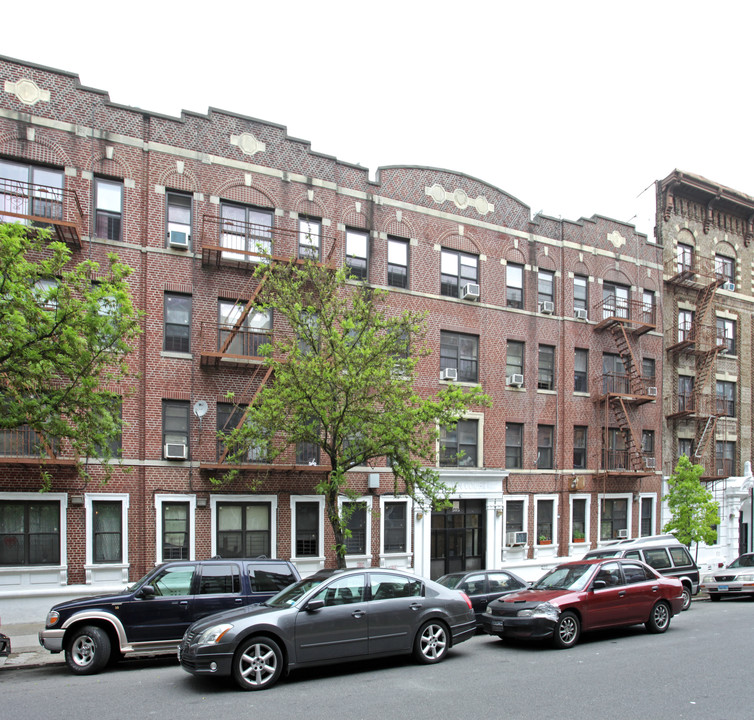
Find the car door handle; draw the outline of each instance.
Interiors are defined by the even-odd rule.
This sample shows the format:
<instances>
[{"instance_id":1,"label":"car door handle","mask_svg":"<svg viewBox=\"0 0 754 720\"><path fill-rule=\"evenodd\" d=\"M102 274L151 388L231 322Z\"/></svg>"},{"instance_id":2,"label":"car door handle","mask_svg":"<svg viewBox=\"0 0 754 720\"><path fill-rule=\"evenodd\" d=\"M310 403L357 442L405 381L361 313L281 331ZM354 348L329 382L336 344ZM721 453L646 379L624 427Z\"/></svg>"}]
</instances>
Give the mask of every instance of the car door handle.
<instances>
[{"instance_id":1,"label":"car door handle","mask_svg":"<svg viewBox=\"0 0 754 720\"><path fill-rule=\"evenodd\" d=\"M187 600L183 600L181 601L180 601L176 604L183 605L188 605L188 601Z\"/></svg>"},{"instance_id":2,"label":"car door handle","mask_svg":"<svg viewBox=\"0 0 754 720\"><path fill-rule=\"evenodd\" d=\"M355 610L352 614L353 618L359 619L365 615L366 614L364 610Z\"/></svg>"},{"instance_id":3,"label":"car door handle","mask_svg":"<svg viewBox=\"0 0 754 720\"><path fill-rule=\"evenodd\" d=\"M235 604L242 604L243 600L242 598L235 598L234 600Z\"/></svg>"},{"instance_id":4,"label":"car door handle","mask_svg":"<svg viewBox=\"0 0 754 720\"><path fill-rule=\"evenodd\" d=\"M421 609L422 608L422 604L418 603L413 603L409 606L411 610L417 611Z\"/></svg>"},{"instance_id":5,"label":"car door handle","mask_svg":"<svg viewBox=\"0 0 754 720\"><path fill-rule=\"evenodd\" d=\"M659 588L659 586L655 586L657 585L653 586L652 585L652 590L654 593L658 592Z\"/></svg>"},{"instance_id":6,"label":"car door handle","mask_svg":"<svg viewBox=\"0 0 754 720\"><path fill-rule=\"evenodd\" d=\"M618 595L619 597L623 597L627 594L625 590L621 590Z\"/></svg>"}]
</instances>

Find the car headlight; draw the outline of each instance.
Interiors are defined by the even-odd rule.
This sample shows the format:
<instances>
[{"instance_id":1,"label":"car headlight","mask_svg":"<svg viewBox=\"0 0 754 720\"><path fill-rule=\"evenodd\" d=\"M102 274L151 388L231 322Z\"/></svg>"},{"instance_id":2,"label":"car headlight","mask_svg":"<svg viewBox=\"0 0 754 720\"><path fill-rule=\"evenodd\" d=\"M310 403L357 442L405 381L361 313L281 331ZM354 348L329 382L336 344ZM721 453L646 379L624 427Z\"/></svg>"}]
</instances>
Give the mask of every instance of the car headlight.
<instances>
[{"instance_id":1,"label":"car headlight","mask_svg":"<svg viewBox=\"0 0 754 720\"><path fill-rule=\"evenodd\" d=\"M200 645L204 645L216 643L233 627L232 624L220 624L211 627L201 633L197 638L196 643Z\"/></svg>"},{"instance_id":2,"label":"car headlight","mask_svg":"<svg viewBox=\"0 0 754 720\"><path fill-rule=\"evenodd\" d=\"M489 614L491 615L493 611L490 605L488 605L485 611L485 614Z\"/></svg>"},{"instance_id":3,"label":"car headlight","mask_svg":"<svg viewBox=\"0 0 754 720\"><path fill-rule=\"evenodd\" d=\"M748 574L744 575L738 575L737 580L744 582L753 582L754 580L754 574Z\"/></svg>"},{"instance_id":4,"label":"car headlight","mask_svg":"<svg viewBox=\"0 0 754 720\"><path fill-rule=\"evenodd\" d=\"M702 583L706 584L715 582L715 579L713 575L704 575L702 579Z\"/></svg>"},{"instance_id":5,"label":"car headlight","mask_svg":"<svg viewBox=\"0 0 754 720\"><path fill-rule=\"evenodd\" d=\"M60 616L58 611L52 610L47 614L46 621L46 625L49 626L55 625L58 621Z\"/></svg>"},{"instance_id":6,"label":"car headlight","mask_svg":"<svg viewBox=\"0 0 754 720\"><path fill-rule=\"evenodd\" d=\"M533 608L520 610L517 614L518 617L523 617L542 618L554 621L558 620L560 613L560 609L556 606L548 602L544 602Z\"/></svg>"}]
</instances>

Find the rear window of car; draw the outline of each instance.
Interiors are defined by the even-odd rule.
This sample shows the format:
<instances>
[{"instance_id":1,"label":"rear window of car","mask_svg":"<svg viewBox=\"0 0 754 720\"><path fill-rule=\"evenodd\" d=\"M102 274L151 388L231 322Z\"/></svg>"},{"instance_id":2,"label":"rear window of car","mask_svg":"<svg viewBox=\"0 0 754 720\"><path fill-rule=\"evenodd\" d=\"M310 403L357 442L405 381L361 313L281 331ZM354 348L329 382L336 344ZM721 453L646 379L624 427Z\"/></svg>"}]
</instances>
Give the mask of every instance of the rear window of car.
<instances>
[{"instance_id":1,"label":"rear window of car","mask_svg":"<svg viewBox=\"0 0 754 720\"><path fill-rule=\"evenodd\" d=\"M297 580L290 567L283 563L270 563L262 567L254 566L249 566L249 575L252 592L272 592L276 593L284 589Z\"/></svg>"},{"instance_id":2,"label":"rear window of car","mask_svg":"<svg viewBox=\"0 0 754 720\"><path fill-rule=\"evenodd\" d=\"M678 547L669 548L669 551L675 566L693 566L694 563L686 548L680 546Z\"/></svg>"},{"instance_id":3,"label":"rear window of car","mask_svg":"<svg viewBox=\"0 0 754 720\"><path fill-rule=\"evenodd\" d=\"M643 550L645 562L652 567L656 569L666 569L671 567L670 559L665 548L656 548L652 549L647 549Z\"/></svg>"}]
</instances>

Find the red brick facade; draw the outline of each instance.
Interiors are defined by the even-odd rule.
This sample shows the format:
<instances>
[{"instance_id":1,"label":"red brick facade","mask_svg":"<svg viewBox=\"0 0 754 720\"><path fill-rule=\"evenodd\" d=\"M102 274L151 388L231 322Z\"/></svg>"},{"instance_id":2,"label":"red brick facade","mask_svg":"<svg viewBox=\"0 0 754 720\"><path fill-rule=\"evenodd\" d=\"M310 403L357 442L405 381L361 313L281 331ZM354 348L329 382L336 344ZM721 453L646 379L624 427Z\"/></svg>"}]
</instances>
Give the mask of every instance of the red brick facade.
<instances>
[{"instance_id":1,"label":"red brick facade","mask_svg":"<svg viewBox=\"0 0 754 720\"><path fill-rule=\"evenodd\" d=\"M123 466L106 486L80 483L69 467L52 467L52 490L64 509L62 576L68 584L138 577L161 559L157 531L163 495L191 500L192 555L203 558L218 550L215 503L253 495L270 505L271 553L297 561L293 538L291 498L311 501L318 474L305 468L266 471L254 492L248 489L249 472L229 488L215 489L217 407L228 390L247 396L256 381L251 367L202 364L202 351L216 350L218 299L248 299L253 291L247 263L217 263L207 248L219 244L216 219L224 202L273 213L273 254L296 256L300 216L322 219L323 253L345 262L345 228L369 230L368 283L390 289L390 306L427 311L431 355L420 364L417 389L426 396L439 389L441 332L478 337L478 380L494 404L479 415L478 468L441 468L456 486L456 508L478 547L464 547L462 564L470 567L573 553L571 499L584 499L586 548L617 534L607 528L603 499L620 501L610 512L624 513L627 536L658 532L661 477L652 469L608 467L602 439L619 426L612 402L602 393L603 353L617 355L621 321L601 322L610 315L602 306L606 283L626 288L632 303L652 292L656 308L662 292L662 256L656 245L631 226L598 216L573 222L532 215L528 206L496 187L460 173L426 167L385 167L371 182L366 169L311 151L308 143L287 137L285 127L219 111L171 118L112 104L105 93L82 87L73 74L0 59L0 161L63 170L66 189L74 190L83 210L83 242L75 257L101 258L113 251L134 270L131 281L135 303L145 311L143 334L130 362L136 378L123 392ZM352 560L369 565L404 565L433 576L453 567L453 533L434 531L419 508L406 507L407 548L394 556L384 550L384 519L379 504L392 496L392 478L386 466L354 473L354 485L372 504L367 553ZM91 503L100 492L124 502L123 562L111 574L101 572L91 555ZM163 401L207 402L208 412L200 419L189 412L190 461L163 460ZM457 251L476 262L479 299L451 298L440 293L442 251ZM122 182L122 227L119 241L96 236L94 178ZM165 292L191 297L190 352L164 351ZM0 502L26 498L39 487L38 467L0 457ZM189 251L167 247L166 192L184 193L193 202ZM653 433L656 468L661 468L661 407L652 397L625 403L634 438ZM649 328L626 327L635 360L654 359L658 386L662 377L662 327L659 315ZM387 237L409 241L408 288L388 288ZM521 547L506 546L510 499L523 499L526 544ZM509 342L524 342L523 386L511 387L505 372ZM506 467L506 423L523 425L521 468ZM523 308L512 307L506 297L509 265L523 266ZM574 350L588 350L588 391L574 392ZM538 468L538 425L554 428L553 460ZM574 274L588 279L587 319L577 319L574 309ZM318 557L301 569L334 562L326 521L321 524ZM574 426L587 427L586 467L574 468ZM554 347L553 381L541 381L539 346ZM551 309L538 298L539 273L554 274ZM538 543L538 526L548 525L553 544ZM366 489L369 471L380 475L380 488ZM481 509L473 518L469 503L477 500Z\"/></svg>"}]
</instances>

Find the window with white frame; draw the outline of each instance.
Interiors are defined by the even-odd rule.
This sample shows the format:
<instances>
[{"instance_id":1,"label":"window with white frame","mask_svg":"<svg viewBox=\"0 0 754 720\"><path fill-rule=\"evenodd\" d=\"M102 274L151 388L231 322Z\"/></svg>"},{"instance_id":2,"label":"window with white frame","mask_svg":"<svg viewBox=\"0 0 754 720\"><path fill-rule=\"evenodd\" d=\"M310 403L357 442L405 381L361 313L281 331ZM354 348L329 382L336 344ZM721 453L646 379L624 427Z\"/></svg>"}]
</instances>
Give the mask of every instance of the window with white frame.
<instances>
[{"instance_id":1,"label":"window with white frame","mask_svg":"<svg viewBox=\"0 0 754 720\"><path fill-rule=\"evenodd\" d=\"M371 498L364 498L351 501L341 502L341 516L345 523L345 528L349 531L344 539L347 555L367 555L370 547L371 537L371 521L370 523Z\"/></svg>"},{"instance_id":2,"label":"window with white frame","mask_svg":"<svg viewBox=\"0 0 754 720\"><path fill-rule=\"evenodd\" d=\"M166 191L166 242L168 247L190 248L192 229L192 196L185 193Z\"/></svg>"},{"instance_id":3,"label":"window with white frame","mask_svg":"<svg viewBox=\"0 0 754 720\"><path fill-rule=\"evenodd\" d=\"M368 277L368 261L369 233L366 231L346 229L346 265L352 278L363 281L366 281Z\"/></svg>"},{"instance_id":4,"label":"window with white frame","mask_svg":"<svg viewBox=\"0 0 754 720\"><path fill-rule=\"evenodd\" d=\"M454 427L446 426L441 427L440 448L440 465L444 467L478 467L479 423L477 419L460 420Z\"/></svg>"},{"instance_id":5,"label":"window with white frame","mask_svg":"<svg viewBox=\"0 0 754 720\"><path fill-rule=\"evenodd\" d=\"M580 275L575 275L574 278L573 288L574 298L573 296L574 309L588 310L588 277Z\"/></svg>"},{"instance_id":6,"label":"window with white frame","mask_svg":"<svg viewBox=\"0 0 754 720\"><path fill-rule=\"evenodd\" d=\"M504 514L505 518L504 531L504 540L506 545L509 532L510 533L526 531L527 526L527 504L526 499L511 497L504 500Z\"/></svg>"},{"instance_id":7,"label":"window with white frame","mask_svg":"<svg viewBox=\"0 0 754 720\"><path fill-rule=\"evenodd\" d=\"M63 171L0 159L0 222L20 222L25 224L29 222L28 216L53 220L63 219L63 195L64 175ZM3 216L3 211L12 214Z\"/></svg>"},{"instance_id":8,"label":"window with white frame","mask_svg":"<svg viewBox=\"0 0 754 720\"><path fill-rule=\"evenodd\" d=\"M64 494L46 493L43 497L38 493L1 493L0 498L0 566L20 566L61 565L64 548Z\"/></svg>"},{"instance_id":9,"label":"window with white frame","mask_svg":"<svg viewBox=\"0 0 754 720\"><path fill-rule=\"evenodd\" d=\"M292 500L293 511L294 543L294 557L299 558L321 557L323 553L322 539L323 521L323 504L321 499L296 499Z\"/></svg>"},{"instance_id":10,"label":"window with white frame","mask_svg":"<svg viewBox=\"0 0 754 720\"><path fill-rule=\"evenodd\" d=\"M401 239L389 237L387 243L388 276L387 278L389 286L401 288L406 288L409 286L408 277L408 259L409 241Z\"/></svg>"},{"instance_id":11,"label":"window with white frame","mask_svg":"<svg viewBox=\"0 0 754 720\"><path fill-rule=\"evenodd\" d=\"M552 271L544 270L540 269L538 272L538 298L539 310L542 311L543 305L545 303L554 304L554 280L555 276Z\"/></svg>"},{"instance_id":12,"label":"window with white frame","mask_svg":"<svg viewBox=\"0 0 754 720\"><path fill-rule=\"evenodd\" d=\"M719 345L725 345L725 352L731 355L736 355L736 324L735 320L720 317L716 317L716 322L717 340Z\"/></svg>"},{"instance_id":13,"label":"window with white frame","mask_svg":"<svg viewBox=\"0 0 754 720\"><path fill-rule=\"evenodd\" d=\"M236 261L257 262L266 260L266 256L272 253L272 241L273 211L223 202L221 206L221 247L229 249L222 252L223 259Z\"/></svg>"},{"instance_id":14,"label":"window with white frame","mask_svg":"<svg viewBox=\"0 0 754 720\"><path fill-rule=\"evenodd\" d=\"M271 510L269 502L242 501L218 501L216 505L216 554L225 558L271 556Z\"/></svg>"},{"instance_id":15,"label":"window with white frame","mask_svg":"<svg viewBox=\"0 0 754 720\"><path fill-rule=\"evenodd\" d=\"M383 550L384 554L399 553L407 553L409 546L409 502L403 499L395 500L381 498L382 512L382 538Z\"/></svg>"},{"instance_id":16,"label":"window with white frame","mask_svg":"<svg viewBox=\"0 0 754 720\"><path fill-rule=\"evenodd\" d=\"M122 234L123 192L123 182L98 177L94 179L95 203L95 237L111 240L121 240Z\"/></svg>"},{"instance_id":17,"label":"window with white frame","mask_svg":"<svg viewBox=\"0 0 754 720\"><path fill-rule=\"evenodd\" d=\"M550 497L539 497L535 499L535 507L537 535L537 544L551 544L556 536L555 513L555 500Z\"/></svg>"},{"instance_id":18,"label":"window with white frame","mask_svg":"<svg viewBox=\"0 0 754 720\"><path fill-rule=\"evenodd\" d=\"M129 498L127 494L89 493L85 497L86 519L86 535L87 539L86 556L87 565L127 565L128 514Z\"/></svg>"},{"instance_id":19,"label":"window with white frame","mask_svg":"<svg viewBox=\"0 0 754 720\"><path fill-rule=\"evenodd\" d=\"M524 305L524 297L523 278L524 266L510 263L506 267L506 305L512 308L523 309Z\"/></svg>"},{"instance_id":20,"label":"window with white frame","mask_svg":"<svg viewBox=\"0 0 754 720\"><path fill-rule=\"evenodd\" d=\"M315 261L319 261L321 253L321 229L322 225L321 220L307 217L299 217L299 250L298 255L300 259L309 259Z\"/></svg>"},{"instance_id":21,"label":"window with white frame","mask_svg":"<svg viewBox=\"0 0 754 720\"><path fill-rule=\"evenodd\" d=\"M441 295L457 298L461 297L461 291L469 284L479 284L478 263L478 256L452 250L442 249L441 254Z\"/></svg>"},{"instance_id":22,"label":"window with white frame","mask_svg":"<svg viewBox=\"0 0 754 720\"><path fill-rule=\"evenodd\" d=\"M586 541L588 537L589 501L589 497L579 497L571 496L571 541Z\"/></svg>"},{"instance_id":23,"label":"window with white frame","mask_svg":"<svg viewBox=\"0 0 754 720\"><path fill-rule=\"evenodd\" d=\"M196 499L195 495L167 495L157 494L155 498L156 537L158 562L165 562L173 560L193 560L195 556L195 521Z\"/></svg>"},{"instance_id":24,"label":"window with white frame","mask_svg":"<svg viewBox=\"0 0 754 720\"><path fill-rule=\"evenodd\" d=\"M649 536L653 534L654 524L654 509L655 505L653 496L642 496L640 503L640 537Z\"/></svg>"},{"instance_id":25,"label":"window with white frame","mask_svg":"<svg viewBox=\"0 0 754 720\"><path fill-rule=\"evenodd\" d=\"M630 521L629 508L631 500L630 496L625 495L623 496L605 496L600 499L600 541L612 540L617 539L629 537L629 525Z\"/></svg>"}]
</instances>

